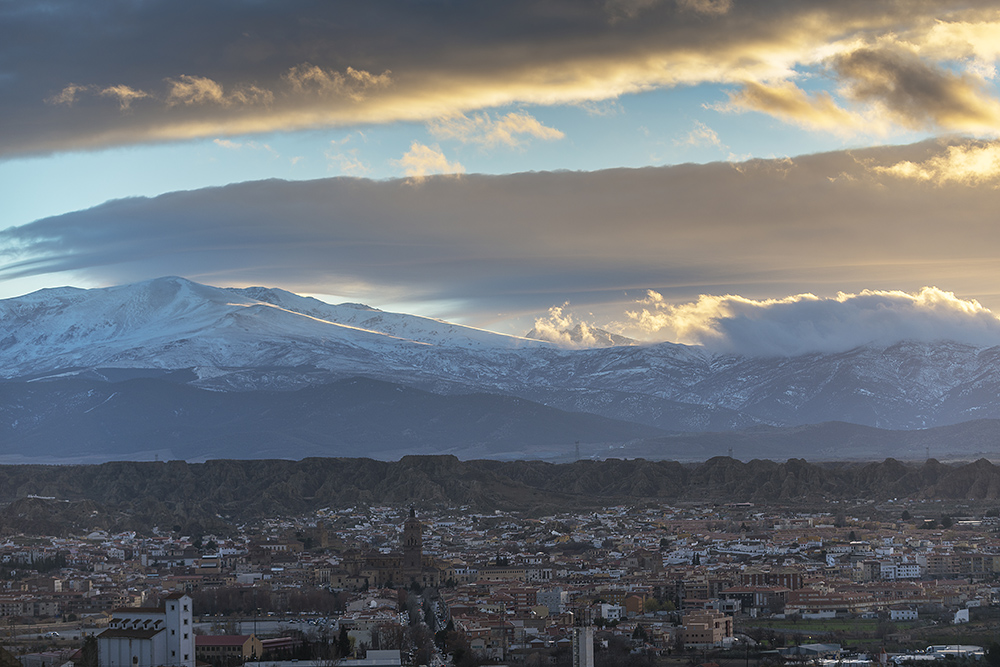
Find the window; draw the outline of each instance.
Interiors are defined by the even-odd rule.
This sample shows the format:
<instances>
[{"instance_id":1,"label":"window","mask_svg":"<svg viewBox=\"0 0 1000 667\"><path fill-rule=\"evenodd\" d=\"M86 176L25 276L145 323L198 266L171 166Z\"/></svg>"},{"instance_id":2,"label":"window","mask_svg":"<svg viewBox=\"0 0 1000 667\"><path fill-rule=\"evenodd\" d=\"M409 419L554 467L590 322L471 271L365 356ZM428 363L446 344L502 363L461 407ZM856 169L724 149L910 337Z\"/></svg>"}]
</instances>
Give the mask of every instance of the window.
<instances>
[{"instance_id":1,"label":"window","mask_svg":"<svg viewBox=\"0 0 1000 667\"><path fill-rule=\"evenodd\" d=\"M184 633L183 637L186 641L188 638L188 633Z\"/></svg>"},{"instance_id":2,"label":"window","mask_svg":"<svg viewBox=\"0 0 1000 667\"><path fill-rule=\"evenodd\" d=\"M175 657L176 655L176 651L171 650L171 657Z\"/></svg>"},{"instance_id":3,"label":"window","mask_svg":"<svg viewBox=\"0 0 1000 667\"><path fill-rule=\"evenodd\" d=\"M189 655L187 654L184 655L184 659L186 662L189 658Z\"/></svg>"},{"instance_id":4,"label":"window","mask_svg":"<svg viewBox=\"0 0 1000 667\"><path fill-rule=\"evenodd\" d=\"M175 630L171 629L171 635L175 635L176 634Z\"/></svg>"},{"instance_id":5,"label":"window","mask_svg":"<svg viewBox=\"0 0 1000 667\"><path fill-rule=\"evenodd\" d=\"M183 611L188 611L188 605L184 604L186 605L183 605Z\"/></svg>"},{"instance_id":6,"label":"window","mask_svg":"<svg viewBox=\"0 0 1000 667\"><path fill-rule=\"evenodd\" d=\"M188 619L185 618L183 621L184 626L185 625L188 625Z\"/></svg>"}]
</instances>

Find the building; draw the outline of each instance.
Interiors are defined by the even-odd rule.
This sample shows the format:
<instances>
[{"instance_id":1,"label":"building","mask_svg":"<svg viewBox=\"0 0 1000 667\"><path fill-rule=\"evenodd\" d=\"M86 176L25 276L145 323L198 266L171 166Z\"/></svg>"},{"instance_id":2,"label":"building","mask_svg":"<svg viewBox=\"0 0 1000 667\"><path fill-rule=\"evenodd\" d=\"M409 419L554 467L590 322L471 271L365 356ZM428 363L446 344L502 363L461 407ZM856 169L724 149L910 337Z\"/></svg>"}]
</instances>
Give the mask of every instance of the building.
<instances>
[{"instance_id":1,"label":"building","mask_svg":"<svg viewBox=\"0 0 1000 667\"><path fill-rule=\"evenodd\" d=\"M249 660L259 659L263 654L263 647L261 642L254 634L248 635L199 635L195 637L195 650L197 659L217 666L230 665L239 665Z\"/></svg>"},{"instance_id":2,"label":"building","mask_svg":"<svg viewBox=\"0 0 1000 667\"><path fill-rule=\"evenodd\" d=\"M422 586L439 586L445 579L444 575L448 570L447 565L423 554L423 523L415 516L415 510L411 508L403 527L401 551L389 554L373 552L365 553L350 551L343 555L341 565L342 570L325 572L324 578L330 583L342 588L389 587L417 585Z\"/></svg>"},{"instance_id":3,"label":"building","mask_svg":"<svg viewBox=\"0 0 1000 667\"><path fill-rule=\"evenodd\" d=\"M572 647L573 667L594 667L594 636L593 627L589 626L578 626L573 628L572 643Z\"/></svg>"},{"instance_id":4,"label":"building","mask_svg":"<svg viewBox=\"0 0 1000 667\"><path fill-rule=\"evenodd\" d=\"M733 641L733 618L716 611L704 610L684 615L682 619L682 641L686 647L707 648L727 646Z\"/></svg>"},{"instance_id":5,"label":"building","mask_svg":"<svg viewBox=\"0 0 1000 667\"><path fill-rule=\"evenodd\" d=\"M423 525L416 517L414 508L410 507L409 518L404 521L402 547L403 558L402 563L402 578L405 583L419 582L422 572L422 539Z\"/></svg>"},{"instance_id":6,"label":"building","mask_svg":"<svg viewBox=\"0 0 1000 667\"><path fill-rule=\"evenodd\" d=\"M898 605L889 608L890 621L912 621L918 619L918 611L914 608L908 606Z\"/></svg>"},{"instance_id":7,"label":"building","mask_svg":"<svg viewBox=\"0 0 1000 667\"><path fill-rule=\"evenodd\" d=\"M100 667L195 667L195 646L193 630L191 597L182 593L175 593L165 598L159 607L129 607L114 609L107 629L97 636Z\"/></svg>"}]
</instances>

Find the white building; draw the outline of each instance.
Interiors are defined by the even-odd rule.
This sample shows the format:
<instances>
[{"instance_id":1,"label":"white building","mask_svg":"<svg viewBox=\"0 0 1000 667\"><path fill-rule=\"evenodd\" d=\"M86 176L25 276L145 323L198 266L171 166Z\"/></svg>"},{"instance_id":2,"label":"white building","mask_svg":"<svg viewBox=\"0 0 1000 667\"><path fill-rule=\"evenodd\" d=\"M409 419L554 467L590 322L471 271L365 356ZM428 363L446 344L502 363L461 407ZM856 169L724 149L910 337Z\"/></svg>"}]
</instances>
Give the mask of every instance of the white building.
<instances>
[{"instance_id":1,"label":"white building","mask_svg":"<svg viewBox=\"0 0 1000 667\"><path fill-rule=\"evenodd\" d=\"M902 606L897 606L895 607L890 607L889 612L891 621L910 621L918 619L918 611L914 608Z\"/></svg>"},{"instance_id":2,"label":"white building","mask_svg":"<svg viewBox=\"0 0 1000 667\"><path fill-rule=\"evenodd\" d=\"M537 603L548 608L550 614L558 614L563 612L569 599L568 592L558 587L551 589L538 591L536 595Z\"/></svg>"},{"instance_id":3,"label":"white building","mask_svg":"<svg viewBox=\"0 0 1000 667\"><path fill-rule=\"evenodd\" d=\"M599 608L600 616L609 621L620 621L625 616L624 607L617 605L605 603L600 603Z\"/></svg>"},{"instance_id":4,"label":"white building","mask_svg":"<svg viewBox=\"0 0 1000 667\"><path fill-rule=\"evenodd\" d=\"M114 610L107 629L97 636L100 667L195 667L195 644L193 630L192 600L189 595L177 593L166 597L159 607L121 608Z\"/></svg>"}]
</instances>

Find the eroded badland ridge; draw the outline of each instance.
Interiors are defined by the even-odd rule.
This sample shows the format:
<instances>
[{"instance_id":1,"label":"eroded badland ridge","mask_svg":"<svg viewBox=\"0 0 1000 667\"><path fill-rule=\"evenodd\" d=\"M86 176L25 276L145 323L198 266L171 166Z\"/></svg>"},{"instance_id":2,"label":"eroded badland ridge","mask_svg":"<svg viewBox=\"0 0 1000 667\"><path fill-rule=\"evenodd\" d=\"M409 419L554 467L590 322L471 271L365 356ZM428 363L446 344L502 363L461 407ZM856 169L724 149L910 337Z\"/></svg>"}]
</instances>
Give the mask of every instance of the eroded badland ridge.
<instances>
[{"instance_id":1,"label":"eroded badland ridge","mask_svg":"<svg viewBox=\"0 0 1000 667\"><path fill-rule=\"evenodd\" d=\"M420 456L389 463L367 459L308 459L300 461L250 461L220 460L197 464L181 462L122 462L80 466L0 466L1 502L0 531L63 534L91 529L148 531L151 526L192 525L214 529L264 516L297 515L329 507L431 505L542 513L558 508L587 508L617 503L658 502L754 502L785 503L805 507L840 500L935 499L992 501L1000 498L1000 468L987 460L948 465L932 459L922 464L905 464L895 460L861 464L817 464L795 459L783 463L761 460L744 462L721 456L693 466L670 461L614 460L552 464L534 461L462 461L452 456Z\"/></svg>"}]
</instances>

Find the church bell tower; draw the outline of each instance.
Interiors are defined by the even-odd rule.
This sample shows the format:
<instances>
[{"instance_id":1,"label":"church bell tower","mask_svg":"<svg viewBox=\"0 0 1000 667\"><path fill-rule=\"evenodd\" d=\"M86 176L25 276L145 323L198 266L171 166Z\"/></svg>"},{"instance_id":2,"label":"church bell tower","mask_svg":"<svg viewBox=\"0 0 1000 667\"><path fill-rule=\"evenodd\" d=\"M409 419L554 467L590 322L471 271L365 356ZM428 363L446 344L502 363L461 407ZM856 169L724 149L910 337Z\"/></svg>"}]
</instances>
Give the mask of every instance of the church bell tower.
<instances>
[{"instance_id":1,"label":"church bell tower","mask_svg":"<svg viewBox=\"0 0 1000 667\"><path fill-rule=\"evenodd\" d=\"M415 517L415 509L411 506L409 516L404 523L402 551L403 555L403 574L407 580L420 582L422 567L422 523Z\"/></svg>"}]
</instances>

